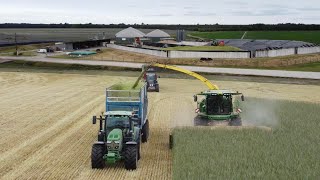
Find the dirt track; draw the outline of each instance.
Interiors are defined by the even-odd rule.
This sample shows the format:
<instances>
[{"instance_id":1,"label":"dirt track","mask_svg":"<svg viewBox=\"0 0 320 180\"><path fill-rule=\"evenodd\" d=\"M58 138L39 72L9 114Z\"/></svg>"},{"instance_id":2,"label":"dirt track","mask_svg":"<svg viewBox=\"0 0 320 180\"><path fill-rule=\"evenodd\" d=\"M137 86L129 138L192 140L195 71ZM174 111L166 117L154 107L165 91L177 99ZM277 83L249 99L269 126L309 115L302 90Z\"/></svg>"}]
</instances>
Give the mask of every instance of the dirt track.
<instances>
[{"instance_id":1,"label":"dirt track","mask_svg":"<svg viewBox=\"0 0 320 180\"><path fill-rule=\"evenodd\" d=\"M168 135L171 127L189 124L194 108L192 101L192 95L207 88L197 80L177 79L160 79L160 93L149 93L149 117L151 128L151 134L150 141L142 146L142 157L137 171L133 172L125 171L122 163L102 170L92 170L90 166L90 157L91 145L95 141L98 127L91 125L91 116L104 110L105 87L119 81L135 80L133 78L102 75L92 75L14 72L0 72L0 179L114 179L171 179L171 153L168 148ZM320 102L320 86L304 85L297 85L243 82L219 81L216 83L222 88L229 88L241 91L246 95L257 97L286 99L298 101Z\"/></svg>"}]
</instances>

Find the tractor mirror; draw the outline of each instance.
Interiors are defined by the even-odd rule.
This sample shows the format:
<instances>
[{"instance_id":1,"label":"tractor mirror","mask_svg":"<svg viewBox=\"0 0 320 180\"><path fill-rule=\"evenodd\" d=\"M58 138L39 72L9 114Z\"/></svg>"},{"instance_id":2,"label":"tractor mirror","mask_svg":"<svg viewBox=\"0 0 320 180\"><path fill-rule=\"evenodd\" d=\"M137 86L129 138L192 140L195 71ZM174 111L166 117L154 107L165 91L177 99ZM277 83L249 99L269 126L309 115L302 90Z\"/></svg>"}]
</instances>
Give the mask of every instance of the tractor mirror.
<instances>
[{"instance_id":1,"label":"tractor mirror","mask_svg":"<svg viewBox=\"0 0 320 180\"><path fill-rule=\"evenodd\" d=\"M242 101L245 101L244 95L242 95L241 98Z\"/></svg>"},{"instance_id":2,"label":"tractor mirror","mask_svg":"<svg viewBox=\"0 0 320 180\"><path fill-rule=\"evenodd\" d=\"M93 116L92 123L95 124L96 124L96 116Z\"/></svg>"},{"instance_id":3,"label":"tractor mirror","mask_svg":"<svg viewBox=\"0 0 320 180\"><path fill-rule=\"evenodd\" d=\"M160 76L157 77L160 78Z\"/></svg>"},{"instance_id":4,"label":"tractor mirror","mask_svg":"<svg viewBox=\"0 0 320 180\"><path fill-rule=\"evenodd\" d=\"M198 96L194 95L194 102L197 102L197 97Z\"/></svg>"}]
</instances>

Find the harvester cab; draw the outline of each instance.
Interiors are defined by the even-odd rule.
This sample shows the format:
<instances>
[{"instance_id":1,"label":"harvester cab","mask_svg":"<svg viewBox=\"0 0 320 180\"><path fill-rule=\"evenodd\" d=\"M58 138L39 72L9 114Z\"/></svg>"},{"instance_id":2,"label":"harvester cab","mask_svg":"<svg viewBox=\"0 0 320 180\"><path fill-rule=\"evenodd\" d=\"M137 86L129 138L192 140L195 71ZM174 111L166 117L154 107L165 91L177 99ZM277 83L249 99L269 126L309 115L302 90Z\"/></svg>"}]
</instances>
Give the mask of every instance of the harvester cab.
<instances>
[{"instance_id":1,"label":"harvester cab","mask_svg":"<svg viewBox=\"0 0 320 180\"><path fill-rule=\"evenodd\" d=\"M231 90L209 90L200 93L194 96L194 101L197 102L197 106L196 113L198 114L195 120L195 125L220 125L224 124L232 126L241 126L242 124L240 113L242 112L240 108L240 101L237 97L241 96L241 100L244 101L244 97L242 93L230 91Z\"/></svg>"}]
</instances>

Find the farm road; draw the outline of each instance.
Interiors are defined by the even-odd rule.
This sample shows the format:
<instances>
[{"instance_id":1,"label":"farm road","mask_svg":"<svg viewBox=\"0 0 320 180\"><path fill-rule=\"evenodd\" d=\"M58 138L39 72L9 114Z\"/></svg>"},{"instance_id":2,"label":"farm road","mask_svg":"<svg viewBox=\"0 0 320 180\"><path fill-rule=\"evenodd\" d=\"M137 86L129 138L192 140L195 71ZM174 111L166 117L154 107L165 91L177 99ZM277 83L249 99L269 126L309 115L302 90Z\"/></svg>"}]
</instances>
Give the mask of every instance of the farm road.
<instances>
[{"instance_id":1,"label":"farm road","mask_svg":"<svg viewBox=\"0 0 320 180\"><path fill-rule=\"evenodd\" d=\"M207 73L221 74L240 75L257 76L274 77L289 78L308 79L320 79L320 72L308 72L292 71L270 70L263 70L247 69L225 68L202 67L196 66L177 66L186 69L196 72ZM107 61L85 60L81 60L59 59L55 59L43 57L39 56L40 57L0 57L0 61L3 60L22 60L34 62L42 62L53 63L68 64L91 65L104 66L123 67L135 69L141 69L142 63L119 62L111 61Z\"/></svg>"}]
</instances>

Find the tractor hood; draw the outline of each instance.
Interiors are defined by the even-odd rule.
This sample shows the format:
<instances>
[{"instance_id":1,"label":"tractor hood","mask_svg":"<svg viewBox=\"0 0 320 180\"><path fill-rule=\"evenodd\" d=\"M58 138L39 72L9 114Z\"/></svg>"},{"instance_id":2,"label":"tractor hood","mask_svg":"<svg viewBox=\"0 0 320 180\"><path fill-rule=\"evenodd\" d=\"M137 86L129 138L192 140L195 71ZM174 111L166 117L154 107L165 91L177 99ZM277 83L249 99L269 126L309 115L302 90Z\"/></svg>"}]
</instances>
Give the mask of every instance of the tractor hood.
<instances>
[{"instance_id":1,"label":"tractor hood","mask_svg":"<svg viewBox=\"0 0 320 180\"><path fill-rule=\"evenodd\" d=\"M122 139L122 130L120 129L114 129L108 134L107 141L121 141Z\"/></svg>"}]
</instances>

